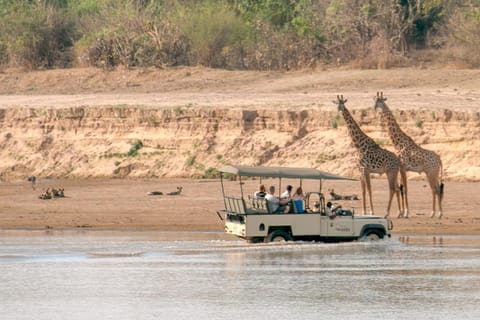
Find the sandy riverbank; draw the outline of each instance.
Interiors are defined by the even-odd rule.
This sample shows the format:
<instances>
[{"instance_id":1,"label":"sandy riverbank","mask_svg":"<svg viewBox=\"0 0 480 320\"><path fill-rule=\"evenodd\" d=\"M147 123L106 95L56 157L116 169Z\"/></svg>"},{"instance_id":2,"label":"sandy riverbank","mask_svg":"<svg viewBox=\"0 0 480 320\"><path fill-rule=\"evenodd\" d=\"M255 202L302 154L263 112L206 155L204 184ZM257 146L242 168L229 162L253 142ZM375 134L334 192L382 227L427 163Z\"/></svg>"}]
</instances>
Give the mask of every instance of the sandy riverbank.
<instances>
[{"instance_id":1,"label":"sandy riverbank","mask_svg":"<svg viewBox=\"0 0 480 320\"><path fill-rule=\"evenodd\" d=\"M220 183L214 180L160 179L114 179L60 180L42 179L34 191L28 182L1 183L0 188L0 228L39 229L49 228L58 229L98 229L121 230L179 230L222 231L223 225L216 215L216 210L223 208ZM392 205L392 216L395 228L393 233L424 234L480 234L480 218L476 208L480 208L480 198L471 195L478 195L480 191L480 183L447 182L444 203L444 215L443 219L429 218L431 207L431 198L430 191L423 180L410 181L410 201L411 217L407 219L396 219L396 204ZM373 183L374 193L374 204L377 214L383 214L386 207L387 192L385 179L375 179ZM323 187L325 193L330 188L341 194L357 193L359 189L359 182L345 181L325 181ZM37 197L48 187L64 187L66 198L42 200ZM164 193L176 190L177 185L183 187L182 195L175 196L162 195L156 196L146 195L151 191L160 191ZM355 208L357 214L361 213L361 201L343 201L342 206ZM247 181L244 187L247 192L254 190L259 181ZM227 190L235 192L238 186L236 182L227 182ZM306 190L316 187L306 183Z\"/></svg>"}]
</instances>

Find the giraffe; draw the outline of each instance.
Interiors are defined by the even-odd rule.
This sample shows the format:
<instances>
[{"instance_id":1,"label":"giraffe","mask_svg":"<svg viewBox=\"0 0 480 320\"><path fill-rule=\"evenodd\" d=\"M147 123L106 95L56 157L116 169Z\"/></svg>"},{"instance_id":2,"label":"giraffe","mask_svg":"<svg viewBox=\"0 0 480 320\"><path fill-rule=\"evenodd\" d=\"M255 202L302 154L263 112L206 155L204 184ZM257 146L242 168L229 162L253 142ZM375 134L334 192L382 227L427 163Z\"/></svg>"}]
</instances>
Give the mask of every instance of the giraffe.
<instances>
[{"instance_id":1,"label":"giraffe","mask_svg":"<svg viewBox=\"0 0 480 320\"><path fill-rule=\"evenodd\" d=\"M403 132L396 121L391 111L385 102L387 98L383 96L383 92L378 92L375 101L375 110L380 109L382 122L387 126L388 133L398 155L402 166L401 173L402 183L404 188L405 200L405 218L408 218L408 208L407 181L406 172L411 171L419 173L425 172L432 191L432 209L431 218L435 217L436 203L436 199L438 199L438 218L442 218L442 204L444 184L443 181L443 167L441 159L435 152L428 150L422 148L413 141L413 139Z\"/></svg>"},{"instance_id":2,"label":"giraffe","mask_svg":"<svg viewBox=\"0 0 480 320\"><path fill-rule=\"evenodd\" d=\"M362 191L363 213L366 214L366 193L368 193L370 206L370 214L373 214L373 203L371 191L370 173L377 173L381 174L386 173L389 187L389 200L385 217L389 216L391 205L394 193L396 195L399 209L399 215L401 215L403 210L403 201L400 200L400 194L397 179L400 166L400 162L396 155L389 151L383 149L371 138L366 135L360 128L344 104L348 101L341 96L337 95L337 101L333 101L337 106L338 111L342 113L344 119L353 145L357 151L357 165L360 172L360 178Z\"/></svg>"}]
</instances>

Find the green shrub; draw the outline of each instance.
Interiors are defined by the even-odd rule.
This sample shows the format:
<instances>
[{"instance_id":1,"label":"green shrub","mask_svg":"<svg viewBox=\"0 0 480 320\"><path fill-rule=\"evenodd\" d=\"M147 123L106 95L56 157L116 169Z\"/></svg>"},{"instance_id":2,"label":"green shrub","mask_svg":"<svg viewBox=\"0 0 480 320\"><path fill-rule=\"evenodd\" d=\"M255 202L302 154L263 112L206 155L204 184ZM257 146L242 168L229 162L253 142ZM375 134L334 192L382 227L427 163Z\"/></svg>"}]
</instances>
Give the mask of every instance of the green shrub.
<instances>
[{"instance_id":1,"label":"green shrub","mask_svg":"<svg viewBox=\"0 0 480 320\"><path fill-rule=\"evenodd\" d=\"M338 114L331 120L331 124L332 128L337 129L338 127L341 123L341 119L339 115Z\"/></svg>"},{"instance_id":2,"label":"green shrub","mask_svg":"<svg viewBox=\"0 0 480 320\"><path fill-rule=\"evenodd\" d=\"M186 161L186 163L188 167L192 167L195 164L196 158L195 156L189 156Z\"/></svg>"},{"instance_id":3,"label":"green shrub","mask_svg":"<svg viewBox=\"0 0 480 320\"><path fill-rule=\"evenodd\" d=\"M88 5L75 7L78 16L85 16L78 20L83 35L81 40L80 55L85 57L82 63L105 68L109 68L121 65L128 67L140 66L138 67L187 64L184 51L188 49L184 44L182 38L178 33L178 29L169 19L170 14L164 12L166 4L160 1L136 1L132 0L122 1L114 1L104 0L97 4L89 0ZM87 19L87 23L82 22Z\"/></svg>"},{"instance_id":4,"label":"green shrub","mask_svg":"<svg viewBox=\"0 0 480 320\"><path fill-rule=\"evenodd\" d=\"M18 1L8 5L0 2L0 8L5 10L5 6L9 6L7 11L0 13L0 28L2 32L0 36L0 50L7 54L1 59L11 64L20 65L33 69L40 68L67 67L71 66L73 59L73 48L74 42L77 38L74 24L68 15L65 15L62 9L50 4L44 4L37 2Z\"/></svg>"},{"instance_id":5,"label":"green shrub","mask_svg":"<svg viewBox=\"0 0 480 320\"><path fill-rule=\"evenodd\" d=\"M182 115L184 111L183 110L181 106L179 106L174 109L174 110L177 116Z\"/></svg>"},{"instance_id":6,"label":"green shrub","mask_svg":"<svg viewBox=\"0 0 480 320\"><path fill-rule=\"evenodd\" d=\"M235 12L233 8L225 1L205 0L207 1L193 2L187 6L178 7L177 13L173 19L180 29L183 36L187 39L190 46L190 50L189 54L190 60L193 64L199 64L211 67L226 67L227 61L236 61L241 60L240 53L248 34L247 30L247 26Z\"/></svg>"},{"instance_id":7,"label":"green shrub","mask_svg":"<svg viewBox=\"0 0 480 320\"><path fill-rule=\"evenodd\" d=\"M205 178L209 179L218 178L220 177L220 173L219 172L216 168L210 167L205 171Z\"/></svg>"},{"instance_id":8,"label":"green shrub","mask_svg":"<svg viewBox=\"0 0 480 320\"><path fill-rule=\"evenodd\" d=\"M320 164L324 163L328 161L334 160L336 157L335 155L331 155L324 153L320 153L315 161L316 163Z\"/></svg>"},{"instance_id":9,"label":"green shrub","mask_svg":"<svg viewBox=\"0 0 480 320\"><path fill-rule=\"evenodd\" d=\"M141 140L137 140L132 146L128 152L127 155L129 157L133 157L137 155L139 150L143 147L143 144Z\"/></svg>"}]
</instances>

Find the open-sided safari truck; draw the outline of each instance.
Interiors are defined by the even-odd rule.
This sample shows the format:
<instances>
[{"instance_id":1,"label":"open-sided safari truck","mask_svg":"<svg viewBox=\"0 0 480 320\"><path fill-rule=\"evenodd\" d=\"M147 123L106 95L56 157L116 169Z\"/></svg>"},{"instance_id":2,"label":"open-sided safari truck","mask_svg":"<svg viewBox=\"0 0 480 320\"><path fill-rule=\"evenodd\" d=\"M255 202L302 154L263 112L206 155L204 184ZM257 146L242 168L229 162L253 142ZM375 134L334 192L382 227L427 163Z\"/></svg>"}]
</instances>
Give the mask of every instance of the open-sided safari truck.
<instances>
[{"instance_id":1,"label":"open-sided safari truck","mask_svg":"<svg viewBox=\"0 0 480 320\"><path fill-rule=\"evenodd\" d=\"M262 242L299 240L348 241L359 239L378 240L390 235L390 231L393 227L391 220L378 216L355 215L352 210L337 210L335 217L327 216L325 212L325 200L321 191L323 179L352 180L346 178L309 168L269 167L229 166L220 167L222 191L225 209L217 211L218 216L225 222L225 232L252 242ZM300 187L304 179L318 180L318 191L310 190L304 193L305 197L303 201L303 213L296 210L297 206L291 203L291 213L272 213L271 204L264 198L257 198L250 194L244 195L242 177L278 178L279 184L278 191L281 191L282 178L299 179ZM239 186L238 194L232 195L226 195L224 183L225 174L236 175Z\"/></svg>"}]
</instances>

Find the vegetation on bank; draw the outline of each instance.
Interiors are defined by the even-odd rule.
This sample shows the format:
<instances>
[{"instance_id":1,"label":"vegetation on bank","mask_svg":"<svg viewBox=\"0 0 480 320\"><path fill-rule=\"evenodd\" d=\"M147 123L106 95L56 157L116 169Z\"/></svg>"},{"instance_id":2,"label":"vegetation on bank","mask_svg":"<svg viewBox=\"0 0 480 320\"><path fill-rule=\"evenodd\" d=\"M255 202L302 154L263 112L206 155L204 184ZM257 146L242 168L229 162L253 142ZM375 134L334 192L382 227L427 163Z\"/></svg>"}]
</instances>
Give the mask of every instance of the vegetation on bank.
<instances>
[{"instance_id":1,"label":"vegetation on bank","mask_svg":"<svg viewBox=\"0 0 480 320\"><path fill-rule=\"evenodd\" d=\"M118 66L131 67L197 65L219 68L269 70L306 68L321 65L335 65L347 63L366 68L384 68L428 62L444 63L461 61L464 67L480 67L480 55L474 54L480 50L480 0L262 0L4 0L0 1L0 66L32 69L86 66L109 68Z\"/></svg>"}]
</instances>

